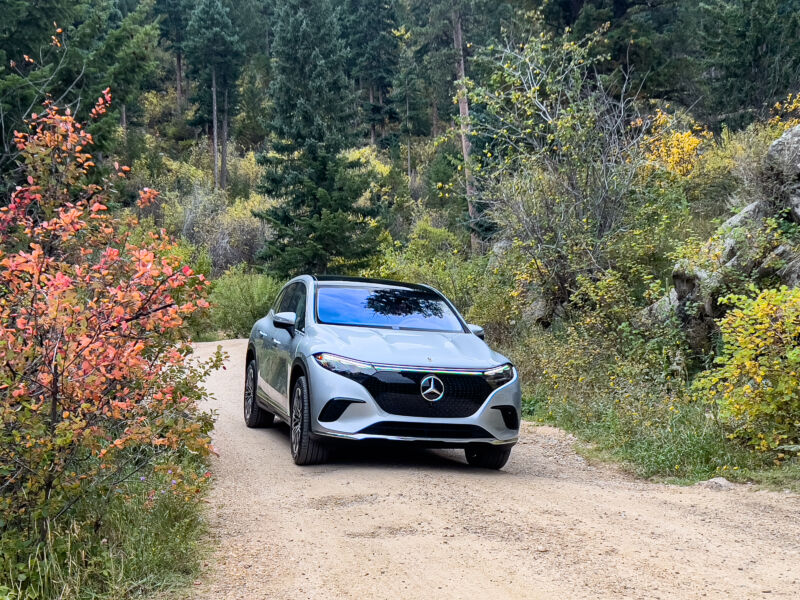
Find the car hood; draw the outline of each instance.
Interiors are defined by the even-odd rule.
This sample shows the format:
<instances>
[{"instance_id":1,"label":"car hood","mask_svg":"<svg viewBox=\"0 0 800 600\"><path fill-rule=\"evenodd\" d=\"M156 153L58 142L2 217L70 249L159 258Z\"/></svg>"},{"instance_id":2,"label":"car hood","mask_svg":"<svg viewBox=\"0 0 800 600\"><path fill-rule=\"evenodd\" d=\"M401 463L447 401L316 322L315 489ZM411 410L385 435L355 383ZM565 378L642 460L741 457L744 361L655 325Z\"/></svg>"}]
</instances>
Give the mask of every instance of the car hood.
<instances>
[{"instance_id":1,"label":"car hood","mask_svg":"<svg viewBox=\"0 0 800 600\"><path fill-rule=\"evenodd\" d=\"M485 369L509 362L505 357L490 349L486 343L472 333L461 333L397 330L362 327L327 325L315 325L311 353L326 352L371 363L429 368Z\"/></svg>"}]
</instances>

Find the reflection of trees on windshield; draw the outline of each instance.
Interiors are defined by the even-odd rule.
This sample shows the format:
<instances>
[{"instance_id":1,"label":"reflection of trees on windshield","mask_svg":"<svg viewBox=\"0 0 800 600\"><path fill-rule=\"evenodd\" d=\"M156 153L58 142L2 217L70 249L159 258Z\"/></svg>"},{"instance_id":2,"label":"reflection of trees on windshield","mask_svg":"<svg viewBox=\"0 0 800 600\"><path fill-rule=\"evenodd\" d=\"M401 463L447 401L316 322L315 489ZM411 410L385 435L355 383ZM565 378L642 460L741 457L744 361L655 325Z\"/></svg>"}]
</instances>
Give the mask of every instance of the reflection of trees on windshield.
<instances>
[{"instance_id":1,"label":"reflection of trees on windshield","mask_svg":"<svg viewBox=\"0 0 800 600\"><path fill-rule=\"evenodd\" d=\"M365 306L378 314L394 316L406 316L415 314L430 317L442 318L444 311L440 299L428 292L413 290L380 289L372 291L365 301Z\"/></svg>"}]
</instances>

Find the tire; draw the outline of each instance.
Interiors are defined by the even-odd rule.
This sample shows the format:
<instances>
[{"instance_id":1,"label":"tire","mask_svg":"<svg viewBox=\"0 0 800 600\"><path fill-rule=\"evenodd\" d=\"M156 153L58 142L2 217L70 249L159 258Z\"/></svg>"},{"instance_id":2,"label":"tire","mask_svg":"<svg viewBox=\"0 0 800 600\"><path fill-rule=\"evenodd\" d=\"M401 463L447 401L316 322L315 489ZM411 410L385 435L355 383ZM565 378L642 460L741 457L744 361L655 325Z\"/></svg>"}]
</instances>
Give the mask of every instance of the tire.
<instances>
[{"instance_id":1,"label":"tire","mask_svg":"<svg viewBox=\"0 0 800 600\"><path fill-rule=\"evenodd\" d=\"M256 428L271 427L275 421L274 415L260 407L256 400L256 364L253 359L247 364L245 387L243 402L244 421L248 428Z\"/></svg>"},{"instance_id":2,"label":"tire","mask_svg":"<svg viewBox=\"0 0 800 600\"><path fill-rule=\"evenodd\" d=\"M477 444L465 448L466 459L469 465L480 468L499 470L507 463L511 453L512 445L501 445Z\"/></svg>"},{"instance_id":3,"label":"tire","mask_svg":"<svg viewBox=\"0 0 800 600\"><path fill-rule=\"evenodd\" d=\"M292 457L296 465L308 465L325 463L328 459L329 449L324 443L311 437L310 418L310 401L306 376L300 376L295 384L292 394L292 401L290 409L290 444Z\"/></svg>"}]
</instances>

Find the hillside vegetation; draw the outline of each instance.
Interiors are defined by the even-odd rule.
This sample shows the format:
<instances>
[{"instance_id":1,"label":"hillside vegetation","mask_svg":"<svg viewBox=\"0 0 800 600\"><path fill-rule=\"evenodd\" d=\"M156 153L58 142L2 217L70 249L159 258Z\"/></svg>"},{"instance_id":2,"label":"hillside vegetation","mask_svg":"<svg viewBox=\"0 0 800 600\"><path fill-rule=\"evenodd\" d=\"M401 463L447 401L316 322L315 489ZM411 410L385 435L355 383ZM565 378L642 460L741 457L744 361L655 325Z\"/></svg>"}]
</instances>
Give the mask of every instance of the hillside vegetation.
<instances>
[{"instance_id":1,"label":"hillside vegetation","mask_svg":"<svg viewBox=\"0 0 800 600\"><path fill-rule=\"evenodd\" d=\"M526 416L577 432L591 455L618 460L641 476L687 482L718 476L798 489L800 478L800 97L800 0L626 1L346 0L54 0L45 4L11 0L0 25L0 173L4 207L0 215L0 390L2 394L0 599L125 597L167 585L195 569L210 420L195 407L204 396L199 380L220 361L193 367L185 362L187 340L246 335L288 277L305 272L377 276L432 284L450 297L469 320L485 327L490 342L513 358L524 379ZM178 545L186 551L180 566L173 561ZM157 534L168 525L173 545Z\"/></svg>"}]
</instances>

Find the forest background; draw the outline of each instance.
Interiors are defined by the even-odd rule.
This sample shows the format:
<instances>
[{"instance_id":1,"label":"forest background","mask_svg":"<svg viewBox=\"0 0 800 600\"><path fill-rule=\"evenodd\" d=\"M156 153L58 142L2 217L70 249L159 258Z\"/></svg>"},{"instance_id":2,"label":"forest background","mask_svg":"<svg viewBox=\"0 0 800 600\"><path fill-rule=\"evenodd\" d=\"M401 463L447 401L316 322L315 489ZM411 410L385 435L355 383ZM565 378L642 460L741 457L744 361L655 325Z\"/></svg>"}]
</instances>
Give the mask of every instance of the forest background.
<instances>
[{"instance_id":1,"label":"forest background","mask_svg":"<svg viewBox=\"0 0 800 600\"><path fill-rule=\"evenodd\" d=\"M26 381L57 381L56 364L73 365L60 333L92 330L94 320L39 322L28 317L63 310L38 304L30 248L41 247L55 287L78 311L111 311L113 285L141 280L143 250L160 259L158 272L130 293L135 300L117 320L138 323L161 292L161 275L185 290L164 299L182 311L142 325L138 360L149 360L181 342L247 335L288 276L308 272L384 277L432 284L451 298L468 319L485 327L489 341L510 356L523 374L526 416L576 432L591 456L620 461L639 476L686 483L715 476L798 490L800 431L800 99L800 0L572 0L493 2L482 0L78 0L2 0L0 34L0 184L3 190L3 342L3 519L4 527L0 598L48 597L58 585L84 598L148 590L190 577L197 565L198 505L204 482L210 420L196 408L203 373L172 356L173 369L148 389L109 388L94 399L72 398L76 409L51 412ZM93 247L106 253L95 265L107 280L108 306L92 303L80 263ZM118 339L116 325L102 330L105 367L113 361L107 345L130 351L131 338ZM143 418L171 442L154 446L129 432ZM79 222L93 223L96 201L111 224L75 227L67 207L78 206ZM117 477L100 477L100 464L115 447ZM108 246L132 261L108 275ZM143 410L164 389L170 397L156 415ZM108 393L124 404L98 421ZM64 296L57 274L68 276L76 294ZM141 374L133 368L110 379L130 382ZM173 541L153 544L166 527ZM33 356L57 357L45 367ZM87 370L85 386L99 385Z\"/></svg>"}]
</instances>

